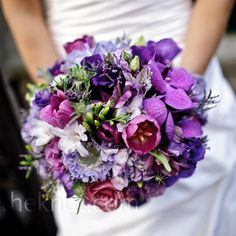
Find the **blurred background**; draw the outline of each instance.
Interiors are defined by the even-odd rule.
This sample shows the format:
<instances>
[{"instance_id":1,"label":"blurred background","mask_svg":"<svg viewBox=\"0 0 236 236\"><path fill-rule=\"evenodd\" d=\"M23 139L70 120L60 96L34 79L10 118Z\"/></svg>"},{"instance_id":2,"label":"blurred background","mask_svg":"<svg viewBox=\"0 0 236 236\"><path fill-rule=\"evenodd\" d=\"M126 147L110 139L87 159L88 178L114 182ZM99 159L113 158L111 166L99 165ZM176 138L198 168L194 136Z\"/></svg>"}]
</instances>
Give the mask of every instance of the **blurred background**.
<instances>
[{"instance_id":1,"label":"blurred background","mask_svg":"<svg viewBox=\"0 0 236 236\"><path fill-rule=\"evenodd\" d=\"M35 172L29 180L25 180L25 173L19 169L19 154L25 152L23 144L19 134L20 126L19 116L22 108L26 108L24 101L25 85L29 78L21 61L2 13L0 5L0 110L0 195L0 236L20 234L40 236L56 235L56 228L50 207L50 202L44 202L41 198L39 183ZM236 8L235 6L228 25L227 31L219 47L217 54L220 60L223 70L225 76L236 92Z\"/></svg>"}]
</instances>

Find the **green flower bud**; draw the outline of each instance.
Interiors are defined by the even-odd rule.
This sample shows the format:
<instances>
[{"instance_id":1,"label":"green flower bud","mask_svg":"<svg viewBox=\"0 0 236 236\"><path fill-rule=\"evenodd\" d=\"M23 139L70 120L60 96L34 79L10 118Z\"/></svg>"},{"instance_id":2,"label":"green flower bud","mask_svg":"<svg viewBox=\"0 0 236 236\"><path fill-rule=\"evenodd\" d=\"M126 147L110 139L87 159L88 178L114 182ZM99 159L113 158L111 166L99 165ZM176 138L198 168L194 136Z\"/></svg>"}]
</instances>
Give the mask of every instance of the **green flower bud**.
<instances>
[{"instance_id":1,"label":"green flower bud","mask_svg":"<svg viewBox=\"0 0 236 236\"><path fill-rule=\"evenodd\" d=\"M110 107L104 107L99 114L103 114L101 115L106 116L108 113L110 109Z\"/></svg>"},{"instance_id":2,"label":"green flower bud","mask_svg":"<svg viewBox=\"0 0 236 236\"><path fill-rule=\"evenodd\" d=\"M139 70L140 68L140 63L139 58L137 55L131 60L130 65L131 70L135 72Z\"/></svg>"},{"instance_id":3,"label":"green flower bud","mask_svg":"<svg viewBox=\"0 0 236 236\"><path fill-rule=\"evenodd\" d=\"M146 43L145 39L143 35L141 35L138 39L134 44L134 45L139 46L145 46L146 44Z\"/></svg>"},{"instance_id":4,"label":"green flower bud","mask_svg":"<svg viewBox=\"0 0 236 236\"><path fill-rule=\"evenodd\" d=\"M140 189L141 187L142 189L143 183L142 181L138 181L137 184L137 185Z\"/></svg>"},{"instance_id":5,"label":"green flower bud","mask_svg":"<svg viewBox=\"0 0 236 236\"><path fill-rule=\"evenodd\" d=\"M97 120L94 120L94 124L97 128L98 127L102 124Z\"/></svg>"},{"instance_id":6,"label":"green flower bud","mask_svg":"<svg viewBox=\"0 0 236 236\"><path fill-rule=\"evenodd\" d=\"M123 54L124 60L129 63L130 61L130 54L128 52L124 51Z\"/></svg>"},{"instance_id":7,"label":"green flower bud","mask_svg":"<svg viewBox=\"0 0 236 236\"><path fill-rule=\"evenodd\" d=\"M112 121L109 121L109 123L112 127L114 125L114 121L110 120Z\"/></svg>"},{"instance_id":8,"label":"green flower bud","mask_svg":"<svg viewBox=\"0 0 236 236\"><path fill-rule=\"evenodd\" d=\"M96 104L95 107L95 114L98 114L102 108L102 106L103 108L102 103L101 104L100 102Z\"/></svg>"},{"instance_id":9,"label":"green flower bud","mask_svg":"<svg viewBox=\"0 0 236 236\"><path fill-rule=\"evenodd\" d=\"M105 116L101 113L99 113L98 116L101 120L105 120Z\"/></svg>"},{"instance_id":10,"label":"green flower bud","mask_svg":"<svg viewBox=\"0 0 236 236\"><path fill-rule=\"evenodd\" d=\"M93 113L91 112L87 112L85 115L86 120L87 122L92 124L93 122Z\"/></svg>"},{"instance_id":11,"label":"green flower bud","mask_svg":"<svg viewBox=\"0 0 236 236\"><path fill-rule=\"evenodd\" d=\"M92 131L90 125L86 122L82 122L82 124L88 132L91 132Z\"/></svg>"}]
</instances>

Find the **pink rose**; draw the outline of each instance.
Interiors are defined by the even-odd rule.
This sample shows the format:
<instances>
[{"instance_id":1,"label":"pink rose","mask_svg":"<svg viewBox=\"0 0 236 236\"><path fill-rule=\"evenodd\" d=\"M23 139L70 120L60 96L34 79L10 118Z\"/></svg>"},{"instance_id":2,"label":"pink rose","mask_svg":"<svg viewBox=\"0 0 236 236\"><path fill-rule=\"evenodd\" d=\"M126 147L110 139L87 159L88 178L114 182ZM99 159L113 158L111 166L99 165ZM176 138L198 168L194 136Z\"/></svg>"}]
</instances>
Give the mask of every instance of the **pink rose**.
<instances>
[{"instance_id":1,"label":"pink rose","mask_svg":"<svg viewBox=\"0 0 236 236\"><path fill-rule=\"evenodd\" d=\"M64 128L71 118L71 116L74 110L70 105L69 100L66 99L66 97L63 92L59 90L57 93L57 95L53 95L50 100L50 104L48 105L40 111L40 119L41 119L52 125L56 127L63 128Z\"/></svg>"},{"instance_id":2,"label":"pink rose","mask_svg":"<svg viewBox=\"0 0 236 236\"><path fill-rule=\"evenodd\" d=\"M157 122L153 117L146 115L139 115L133 119L129 122L127 127L123 130L122 137L127 147L134 151L136 153L140 155L144 155L146 154L155 148L156 148L159 143L161 139L160 130L160 128Z\"/></svg>"},{"instance_id":3,"label":"pink rose","mask_svg":"<svg viewBox=\"0 0 236 236\"><path fill-rule=\"evenodd\" d=\"M94 41L93 37L85 35L81 38L79 38L73 41L74 42L69 42L64 45L64 48L67 54L71 53L73 50L77 50L82 51L84 48L85 50L85 44L89 44L88 45L91 49L94 45Z\"/></svg>"},{"instance_id":4,"label":"pink rose","mask_svg":"<svg viewBox=\"0 0 236 236\"><path fill-rule=\"evenodd\" d=\"M101 182L97 182L89 184L86 186L85 195L85 202L89 204L98 206L99 208L105 212L108 212L117 209L125 198L125 193L121 191L117 191L113 186L111 182L107 180L108 181Z\"/></svg>"}]
</instances>

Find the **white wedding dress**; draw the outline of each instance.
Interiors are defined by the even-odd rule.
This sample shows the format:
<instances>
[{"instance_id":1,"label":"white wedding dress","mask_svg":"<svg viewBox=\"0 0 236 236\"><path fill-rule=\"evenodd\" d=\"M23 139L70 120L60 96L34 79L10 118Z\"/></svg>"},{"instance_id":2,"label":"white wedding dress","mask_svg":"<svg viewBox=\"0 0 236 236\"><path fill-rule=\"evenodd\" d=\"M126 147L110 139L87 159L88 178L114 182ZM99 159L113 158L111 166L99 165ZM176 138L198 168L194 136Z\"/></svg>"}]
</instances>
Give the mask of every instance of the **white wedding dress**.
<instances>
[{"instance_id":1,"label":"white wedding dress","mask_svg":"<svg viewBox=\"0 0 236 236\"><path fill-rule=\"evenodd\" d=\"M195 173L191 178L181 179L162 196L152 200L144 206L136 209L123 205L116 212L104 213L95 207L82 207L80 213L76 215L78 203L73 199L66 199L64 191L59 189L53 206L58 229L58 236L180 236L236 236L236 230L236 118L236 104L234 94L223 76L217 60L213 58L206 72L205 77L208 87L212 89L214 94L219 95L221 101L217 107L209 112L209 122L205 130L209 138L209 147L205 160L199 163ZM172 37L183 47L192 5L191 0L46 0L46 5L49 28L59 53L63 56L62 44L85 34L94 35L97 40L105 40L121 36L124 32L133 38L137 38L142 34L148 39L158 40L167 37Z\"/></svg>"}]
</instances>

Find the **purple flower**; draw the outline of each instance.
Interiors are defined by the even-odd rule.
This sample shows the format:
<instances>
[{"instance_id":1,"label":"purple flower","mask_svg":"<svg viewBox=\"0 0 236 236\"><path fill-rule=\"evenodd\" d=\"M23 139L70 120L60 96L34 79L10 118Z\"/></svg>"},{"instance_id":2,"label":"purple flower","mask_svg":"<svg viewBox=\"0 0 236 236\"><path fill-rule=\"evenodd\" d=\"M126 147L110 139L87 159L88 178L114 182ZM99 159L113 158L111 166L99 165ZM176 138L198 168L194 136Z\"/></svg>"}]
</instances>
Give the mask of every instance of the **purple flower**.
<instances>
[{"instance_id":1,"label":"purple flower","mask_svg":"<svg viewBox=\"0 0 236 236\"><path fill-rule=\"evenodd\" d=\"M190 89L194 82L192 77L188 72L183 69L173 69L166 78L163 78L163 77L157 65L153 60L149 64L150 67L152 72L151 81L153 86L157 92L164 95L164 102L171 107L179 110L183 110L187 109L192 108L193 104L190 98L186 92Z\"/></svg>"},{"instance_id":2,"label":"purple flower","mask_svg":"<svg viewBox=\"0 0 236 236\"><path fill-rule=\"evenodd\" d=\"M58 61L52 66L54 67L49 68L49 71L52 76L56 76L61 74L65 74L64 73L61 69L61 66L66 62L62 61Z\"/></svg>"},{"instance_id":3,"label":"purple flower","mask_svg":"<svg viewBox=\"0 0 236 236\"><path fill-rule=\"evenodd\" d=\"M87 147L87 148L89 152L89 156L85 157L81 157L77 152L66 154L64 154L63 162L66 167L68 168L70 173L72 177L73 178L81 180L84 182L94 182L100 180L102 181L107 179L107 177L112 167L112 163L108 162L103 162L101 159L99 150L98 149L92 146L91 147Z\"/></svg>"},{"instance_id":4,"label":"purple flower","mask_svg":"<svg viewBox=\"0 0 236 236\"><path fill-rule=\"evenodd\" d=\"M111 126L109 123L105 122L106 123L102 123L100 127L96 132L97 136L103 140L107 142L114 142L115 144L119 144L120 140L120 135L115 125Z\"/></svg>"},{"instance_id":5,"label":"purple flower","mask_svg":"<svg viewBox=\"0 0 236 236\"><path fill-rule=\"evenodd\" d=\"M142 65L147 65L150 60L154 60L155 62L159 62L163 64L170 64L170 62L180 51L180 50L175 42L171 39L164 39L157 42L149 41L146 46L133 46L131 47L133 55L133 56L137 55L138 56L140 60Z\"/></svg>"},{"instance_id":6,"label":"purple flower","mask_svg":"<svg viewBox=\"0 0 236 236\"><path fill-rule=\"evenodd\" d=\"M48 163L53 173L54 178L58 178L63 175L66 171L62 161L62 154L60 150L58 148L58 143L59 139L58 138L54 138L44 149L45 159Z\"/></svg>"},{"instance_id":7,"label":"purple flower","mask_svg":"<svg viewBox=\"0 0 236 236\"><path fill-rule=\"evenodd\" d=\"M157 182L151 181L149 182L145 182L142 188L140 188L135 184L133 184L127 187L126 191L128 196L127 199L127 201L130 205L135 206L139 206L145 203L149 198L156 197L161 195L165 192L165 188L166 189L164 184L158 184Z\"/></svg>"},{"instance_id":8,"label":"purple flower","mask_svg":"<svg viewBox=\"0 0 236 236\"><path fill-rule=\"evenodd\" d=\"M202 127L199 121L195 119L192 117L185 119L179 122L178 125L181 129L185 138L188 138L201 137L203 133Z\"/></svg>"},{"instance_id":9,"label":"purple flower","mask_svg":"<svg viewBox=\"0 0 236 236\"><path fill-rule=\"evenodd\" d=\"M136 153L140 155L143 155L149 152L155 148L156 148L159 143L161 139L160 131L160 127L155 119L150 116L144 115L140 115L129 121L129 122L127 126L124 130L122 134L122 137L127 147L131 149Z\"/></svg>"},{"instance_id":10,"label":"purple flower","mask_svg":"<svg viewBox=\"0 0 236 236\"><path fill-rule=\"evenodd\" d=\"M64 48L67 54L71 53L72 51L77 50L81 51L85 48L85 44L88 44L90 48L93 48L94 44L94 40L93 37L85 35L81 38L79 38L73 41L74 42L69 42L64 45Z\"/></svg>"},{"instance_id":11,"label":"purple flower","mask_svg":"<svg viewBox=\"0 0 236 236\"><path fill-rule=\"evenodd\" d=\"M74 193L73 186L73 182L71 178L70 177L69 173L67 173L63 174L60 178L60 181L64 187L65 191L66 191L67 197L68 198L72 197Z\"/></svg>"},{"instance_id":12,"label":"purple flower","mask_svg":"<svg viewBox=\"0 0 236 236\"><path fill-rule=\"evenodd\" d=\"M143 195L143 197L147 199L147 198L156 197L162 195L165 191L165 185L161 184L158 183L154 181L152 181L144 183L144 186L143 186L141 194Z\"/></svg>"},{"instance_id":13,"label":"purple flower","mask_svg":"<svg viewBox=\"0 0 236 236\"><path fill-rule=\"evenodd\" d=\"M102 57L98 54L97 54L90 56L86 57L81 61L81 65L82 65L88 69L92 69L97 67L99 64L103 62Z\"/></svg>"},{"instance_id":14,"label":"purple flower","mask_svg":"<svg viewBox=\"0 0 236 236\"><path fill-rule=\"evenodd\" d=\"M165 121L167 117L167 109L164 103L157 97L153 97L155 98L149 98L144 100L143 105L144 109L147 113L148 114L157 120L158 124L161 126Z\"/></svg>"},{"instance_id":15,"label":"purple flower","mask_svg":"<svg viewBox=\"0 0 236 236\"><path fill-rule=\"evenodd\" d=\"M50 100L50 104L48 105L40 111L40 118L43 120L56 127L63 128L64 128L71 118L71 116L74 110L73 109L70 105L70 104L69 100L67 100L65 95L62 91L58 90L57 95L53 95Z\"/></svg>"},{"instance_id":16,"label":"purple flower","mask_svg":"<svg viewBox=\"0 0 236 236\"><path fill-rule=\"evenodd\" d=\"M48 89L43 89L45 90L41 90L37 92L35 96L34 103L38 106L42 108L48 105L50 102L51 95Z\"/></svg>"},{"instance_id":17,"label":"purple flower","mask_svg":"<svg viewBox=\"0 0 236 236\"><path fill-rule=\"evenodd\" d=\"M123 174L124 176L127 175L127 176L130 180L134 182L143 181L148 181L154 178L156 174L154 158L150 155L140 156L136 155L130 157L127 163L127 167L123 170Z\"/></svg>"},{"instance_id":18,"label":"purple flower","mask_svg":"<svg viewBox=\"0 0 236 236\"><path fill-rule=\"evenodd\" d=\"M100 100L104 102L106 102L111 98L114 93L117 93L117 91L121 90L124 85L125 81L125 78L122 69L120 68L115 64L105 65L106 64L101 64L96 68L95 72L95 76L92 79L91 83L92 87L92 98L96 100Z\"/></svg>"}]
</instances>

